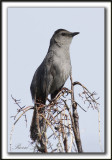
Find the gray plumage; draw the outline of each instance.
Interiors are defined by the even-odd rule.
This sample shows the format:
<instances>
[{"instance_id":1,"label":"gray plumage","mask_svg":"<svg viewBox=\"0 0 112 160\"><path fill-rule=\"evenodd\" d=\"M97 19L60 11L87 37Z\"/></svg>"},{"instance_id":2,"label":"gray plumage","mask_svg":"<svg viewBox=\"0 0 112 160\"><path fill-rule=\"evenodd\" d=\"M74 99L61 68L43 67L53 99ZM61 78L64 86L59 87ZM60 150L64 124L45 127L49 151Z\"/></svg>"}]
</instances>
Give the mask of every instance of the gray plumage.
<instances>
[{"instance_id":1,"label":"gray plumage","mask_svg":"<svg viewBox=\"0 0 112 160\"><path fill-rule=\"evenodd\" d=\"M30 89L31 89L31 92L32 98L34 101L35 102L40 102L44 104L46 103L46 99L50 93L51 95L51 99L53 99L61 89L64 85L69 76L71 71L71 67L70 54L69 50L72 39L75 35L79 34L79 32L70 32L66 30L62 29L58 29L60 30L55 31L50 41L50 44L47 55L46 56L41 64L37 69L33 77L33 78ZM37 130L33 128L35 128L36 127L34 119L36 119L36 117L33 117L32 123L33 127L31 125L31 137L33 140L37 139L36 133L34 135L34 129L37 133ZM36 115L34 112L34 116L36 116ZM35 110L33 111L36 112Z\"/></svg>"}]
</instances>

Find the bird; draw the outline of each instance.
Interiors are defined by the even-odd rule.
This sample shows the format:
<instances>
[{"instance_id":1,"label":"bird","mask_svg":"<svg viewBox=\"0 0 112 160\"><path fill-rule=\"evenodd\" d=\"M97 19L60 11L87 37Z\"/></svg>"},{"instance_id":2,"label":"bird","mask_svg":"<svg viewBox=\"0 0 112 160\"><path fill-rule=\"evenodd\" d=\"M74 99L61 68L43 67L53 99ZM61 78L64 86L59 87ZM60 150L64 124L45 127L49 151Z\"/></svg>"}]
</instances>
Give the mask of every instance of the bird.
<instances>
[{"instance_id":1,"label":"bird","mask_svg":"<svg viewBox=\"0 0 112 160\"><path fill-rule=\"evenodd\" d=\"M60 29L56 30L50 40L50 44L48 50L48 51L44 59L40 65L35 72L32 80L30 88L31 92L32 99L36 105L35 106L34 108L32 121L30 129L30 136L33 141L39 140L38 141L42 140L44 144L45 136L45 130L46 132L45 121L44 119L41 115L39 118L39 129L37 125L38 114L45 114L45 108L43 107L38 108L41 104L45 105L48 95L51 95L51 100L53 100L62 88L67 80L71 73L71 69L70 50L70 45L72 41L73 37L79 34L79 32L71 32L65 29ZM40 140L38 133L40 128L41 138Z\"/></svg>"}]
</instances>

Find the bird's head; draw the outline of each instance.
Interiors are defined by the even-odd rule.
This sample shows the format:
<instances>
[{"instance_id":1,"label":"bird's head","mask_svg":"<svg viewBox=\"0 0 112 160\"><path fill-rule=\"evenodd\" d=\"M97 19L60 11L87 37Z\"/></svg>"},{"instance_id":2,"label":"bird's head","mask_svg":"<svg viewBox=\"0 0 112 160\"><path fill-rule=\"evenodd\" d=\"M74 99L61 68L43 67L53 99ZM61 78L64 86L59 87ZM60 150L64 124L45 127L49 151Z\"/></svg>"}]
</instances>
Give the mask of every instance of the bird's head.
<instances>
[{"instance_id":1,"label":"bird's head","mask_svg":"<svg viewBox=\"0 0 112 160\"><path fill-rule=\"evenodd\" d=\"M54 39L56 43L63 45L70 45L70 44L72 40L75 35L79 34L79 32L70 32L64 29L59 29L55 31L53 35L52 39Z\"/></svg>"}]
</instances>

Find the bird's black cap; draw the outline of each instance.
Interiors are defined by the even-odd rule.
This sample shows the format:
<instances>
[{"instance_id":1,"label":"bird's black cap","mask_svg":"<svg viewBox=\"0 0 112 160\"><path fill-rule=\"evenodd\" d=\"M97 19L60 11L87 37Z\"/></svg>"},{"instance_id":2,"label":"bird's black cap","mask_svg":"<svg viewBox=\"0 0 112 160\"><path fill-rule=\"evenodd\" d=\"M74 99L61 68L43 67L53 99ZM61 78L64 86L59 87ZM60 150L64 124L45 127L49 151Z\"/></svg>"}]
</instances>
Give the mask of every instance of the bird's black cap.
<instances>
[{"instance_id":1,"label":"bird's black cap","mask_svg":"<svg viewBox=\"0 0 112 160\"><path fill-rule=\"evenodd\" d=\"M62 31L68 31L64 29L59 29L55 31L55 34L57 34Z\"/></svg>"},{"instance_id":2,"label":"bird's black cap","mask_svg":"<svg viewBox=\"0 0 112 160\"><path fill-rule=\"evenodd\" d=\"M54 34L58 34L59 32L64 31L68 32L71 36L74 36L80 33L81 32L70 32L64 29L59 29L57 30L56 30Z\"/></svg>"}]
</instances>

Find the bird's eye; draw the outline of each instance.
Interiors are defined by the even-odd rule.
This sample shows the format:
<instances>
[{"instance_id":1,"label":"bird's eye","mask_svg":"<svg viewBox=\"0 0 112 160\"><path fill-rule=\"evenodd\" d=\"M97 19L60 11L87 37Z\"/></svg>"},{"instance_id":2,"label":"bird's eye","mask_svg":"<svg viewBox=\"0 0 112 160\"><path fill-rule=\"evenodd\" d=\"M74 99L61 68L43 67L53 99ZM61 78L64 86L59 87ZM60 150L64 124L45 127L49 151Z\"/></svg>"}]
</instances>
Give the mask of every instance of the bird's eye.
<instances>
[{"instance_id":1,"label":"bird's eye","mask_svg":"<svg viewBox=\"0 0 112 160\"><path fill-rule=\"evenodd\" d=\"M67 34L63 33L60 35L64 36Z\"/></svg>"}]
</instances>

